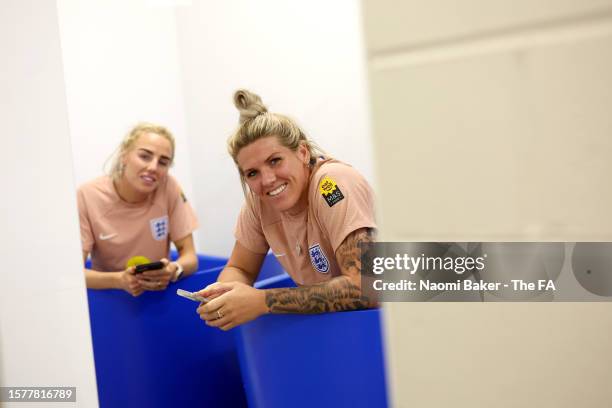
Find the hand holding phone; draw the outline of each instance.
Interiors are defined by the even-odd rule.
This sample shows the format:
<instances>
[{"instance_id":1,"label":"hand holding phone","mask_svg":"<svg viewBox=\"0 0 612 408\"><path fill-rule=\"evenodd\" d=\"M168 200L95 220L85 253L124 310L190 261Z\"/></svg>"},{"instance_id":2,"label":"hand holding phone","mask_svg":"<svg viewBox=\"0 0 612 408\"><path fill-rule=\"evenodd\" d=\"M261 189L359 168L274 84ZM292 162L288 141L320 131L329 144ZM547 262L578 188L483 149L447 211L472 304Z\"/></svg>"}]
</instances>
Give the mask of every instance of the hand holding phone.
<instances>
[{"instance_id":1,"label":"hand holding phone","mask_svg":"<svg viewBox=\"0 0 612 408\"><path fill-rule=\"evenodd\" d=\"M177 295L184 297L193 301L195 301L201 303L206 303L210 300L209 299L192 292L187 291L182 289L177 289Z\"/></svg>"}]
</instances>

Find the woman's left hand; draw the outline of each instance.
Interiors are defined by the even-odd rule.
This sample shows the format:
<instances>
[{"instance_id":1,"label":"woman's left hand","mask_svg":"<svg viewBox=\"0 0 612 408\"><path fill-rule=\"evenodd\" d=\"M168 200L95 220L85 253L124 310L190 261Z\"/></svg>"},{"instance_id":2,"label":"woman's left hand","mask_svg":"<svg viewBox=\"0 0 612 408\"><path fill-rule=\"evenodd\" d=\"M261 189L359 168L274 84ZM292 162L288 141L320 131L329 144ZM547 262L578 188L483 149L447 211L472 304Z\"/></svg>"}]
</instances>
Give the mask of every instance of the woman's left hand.
<instances>
[{"instance_id":1,"label":"woman's left hand","mask_svg":"<svg viewBox=\"0 0 612 408\"><path fill-rule=\"evenodd\" d=\"M265 300L265 292L241 282L218 282L210 285L198 292L199 295L214 298L207 303L200 305L196 311L208 326L217 327L225 331L252 320L268 312Z\"/></svg>"},{"instance_id":2,"label":"woman's left hand","mask_svg":"<svg viewBox=\"0 0 612 408\"><path fill-rule=\"evenodd\" d=\"M168 259L164 258L160 260L164 265L164 268L144 272L135 276L137 276L142 287L147 290L152 291L156 291L165 290L174 275L176 266L171 264Z\"/></svg>"}]
</instances>

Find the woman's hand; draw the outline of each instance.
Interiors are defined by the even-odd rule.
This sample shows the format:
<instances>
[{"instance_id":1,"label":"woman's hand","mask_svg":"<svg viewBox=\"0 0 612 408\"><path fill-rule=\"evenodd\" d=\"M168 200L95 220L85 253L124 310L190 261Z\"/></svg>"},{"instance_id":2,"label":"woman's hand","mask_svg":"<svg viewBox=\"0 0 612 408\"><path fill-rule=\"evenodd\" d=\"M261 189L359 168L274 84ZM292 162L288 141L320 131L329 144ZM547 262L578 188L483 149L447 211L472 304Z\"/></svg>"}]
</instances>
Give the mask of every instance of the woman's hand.
<instances>
[{"instance_id":1,"label":"woman's hand","mask_svg":"<svg viewBox=\"0 0 612 408\"><path fill-rule=\"evenodd\" d=\"M160 260L164 265L164 267L160 269L147 271L140 273L137 277L141 285L145 290L154 291L158 291L165 290L174 275L176 271L176 265L170 263L168 259L164 258Z\"/></svg>"},{"instance_id":2,"label":"woman's hand","mask_svg":"<svg viewBox=\"0 0 612 408\"><path fill-rule=\"evenodd\" d=\"M207 303L200 305L197 310L200 317L208 325L212 327L217 327L225 331L252 320L268 312L265 300L265 294L263 290L259 290L240 282L217 282L196 293L202 296L213 299Z\"/></svg>"},{"instance_id":3,"label":"woman's hand","mask_svg":"<svg viewBox=\"0 0 612 408\"><path fill-rule=\"evenodd\" d=\"M130 294L135 297L143 293L144 290L139 280L135 274L135 267L130 267L125 270L119 273L120 278L119 280L120 288L124 290Z\"/></svg>"}]
</instances>

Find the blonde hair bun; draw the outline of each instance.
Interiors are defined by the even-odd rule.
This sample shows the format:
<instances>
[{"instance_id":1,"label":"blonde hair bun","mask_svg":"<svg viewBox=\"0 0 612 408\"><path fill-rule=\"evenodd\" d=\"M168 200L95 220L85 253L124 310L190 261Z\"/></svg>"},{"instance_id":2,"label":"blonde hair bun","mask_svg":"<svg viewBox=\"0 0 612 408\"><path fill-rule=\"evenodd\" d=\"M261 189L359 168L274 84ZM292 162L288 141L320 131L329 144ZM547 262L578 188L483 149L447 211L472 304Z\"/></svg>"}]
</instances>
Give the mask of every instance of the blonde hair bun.
<instances>
[{"instance_id":1,"label":"blonde hair bun","mask_svg":"<svg viewBox=\"0 0 612 408\"><path fill-rule=\"evenodd\" d=\"M234 97L234 105L240 111L239 123L242 124L249 120L254 118L261 114L269 112L259 96L247 90L241 89L235 92Z\"/></svg>"}]
</instances>

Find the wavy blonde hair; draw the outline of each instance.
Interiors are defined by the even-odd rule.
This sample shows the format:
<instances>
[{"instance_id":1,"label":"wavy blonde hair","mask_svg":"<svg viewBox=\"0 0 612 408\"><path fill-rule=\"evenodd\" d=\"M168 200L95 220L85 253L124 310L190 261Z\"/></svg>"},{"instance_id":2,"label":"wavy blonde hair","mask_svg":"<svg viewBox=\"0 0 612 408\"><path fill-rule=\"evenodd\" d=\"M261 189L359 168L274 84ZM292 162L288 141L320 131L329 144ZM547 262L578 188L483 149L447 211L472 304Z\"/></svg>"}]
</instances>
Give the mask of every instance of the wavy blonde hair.
<instances>
[{"instance_id":1,"label":"wavy blonde hair","mask_svg":"<svg viewBox=\"0 0 612 408\"><path fill-rule=\"evenodd\" d=\"M111 164L109 174L115 180L121 177L123 171L123 167L121 161L122 157L131 149L133 145L143 133L155 133L167 139L170 143L172 152L171 163L174 163L175 139L171 132L163 126L146 122L141 122L132 128L124 137L122 141L111 157Z\"/></svg>"}]
</instances>

